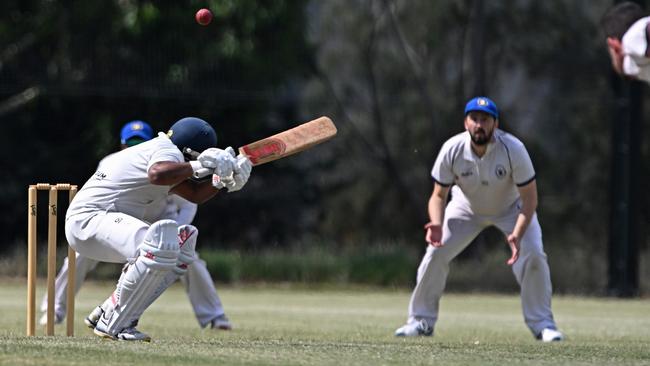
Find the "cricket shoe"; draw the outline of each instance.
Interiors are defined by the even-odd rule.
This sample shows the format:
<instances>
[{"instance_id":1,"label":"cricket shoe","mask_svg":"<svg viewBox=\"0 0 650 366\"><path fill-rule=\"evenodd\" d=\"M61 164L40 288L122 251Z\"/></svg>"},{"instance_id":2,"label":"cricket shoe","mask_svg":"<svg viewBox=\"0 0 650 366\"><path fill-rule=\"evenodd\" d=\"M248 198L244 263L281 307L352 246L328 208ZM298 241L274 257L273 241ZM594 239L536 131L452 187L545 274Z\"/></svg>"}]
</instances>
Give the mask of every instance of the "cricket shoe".
<instances>
[{"instance_id":1,"label":"cricket shoe","mask_svg":"<svg viewBox=\"0 0 650 366\"><path fill-rule=\"evenodd\" d=\"M555 329L550 328L546 328L541 331L541 333L536 338L544 342L550 342L563 341L564 339L564 335L559 331Z\"/></svg>"},{"instance_id":2,"label":"cricket shoe","mask_svg":"<svg viewBox=\"0 0 650 366\"><path fill-rule=\"evenodd\" d=\"M221 314L221 315L217 317L211 321L211 328L213 329L226 330L230 330L232 329L232 325L228 318L227 318L225 314Z\"/></svg>"},{"instance_id":3,"label":"cricket shoe","mask_svg":"<svg viewBox=\"0 0 650 366\"><path fill-rule=\"evenodd\" d=\"M61 324L63 321L65 317L65 311L56 311L55 309L54 316L54 324ZM39 325L43 326L47 325L47 314L45 311L39 320Z\"/></svg>"},{"instance_id":4,"label":"cricket shoe","mask_svg":"<svg viewBox=\"0 0 650 366\"><path fill-rule=\"evenodd\" d=\"M96 326L99 320L104 313L104 309L100 305L95 308L89 315L84 318L84 322L88 327L89 328L94 329Z\"/></svg>"},{"instance_id":5,"label":"cricket shoe","mask_svg":"<svg viewBox=\"0 0 650 366\"><path fill-rule=\"evenodd\" d=\"M93 331L94 334L103 338L115 340L138 341L151 342L151 337L145 333L141 332L135 328L137 324L137 321L134 321L131 326L127 327L123 329L115 335L110 334L107 330L108 325L107 325L105 317L101 316L97 322L95 327Z\"/></svg>"},{"instance_id":6,"label":"cricket shoe","mask_svg":"<svg viewBox=\"0 0 650 366\"><path fill-rule=\"evenodd\" d=\"M135 326L131 326L124 329L116 335L117 340L136 341L151 342L151 337L147 334L140 331L135 328Z\"/></svg>"},{"instance_id":7,"label":"cricket shoe","mask_svg":"<svg viewBox=\"0 0 650 366\"><path fill-rule=\"evenodd\" d=\"M423 319L408 323L403 326L399 328L395 331L395 336L402 337L425 336L432 336L433 332L433 328Z\"/></svg>"}]
</instances>

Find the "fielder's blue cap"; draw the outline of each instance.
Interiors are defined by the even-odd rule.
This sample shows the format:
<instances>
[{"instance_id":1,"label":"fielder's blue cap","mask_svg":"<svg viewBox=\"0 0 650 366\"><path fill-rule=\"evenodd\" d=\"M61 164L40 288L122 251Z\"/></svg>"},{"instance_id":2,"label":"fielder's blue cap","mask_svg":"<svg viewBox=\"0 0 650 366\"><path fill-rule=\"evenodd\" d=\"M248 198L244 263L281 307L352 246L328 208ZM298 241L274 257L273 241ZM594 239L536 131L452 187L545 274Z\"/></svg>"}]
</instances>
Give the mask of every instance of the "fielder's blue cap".
<instances>
[{"instance_id":1,"label":"fielder's blue cap","mask_svg":"<svg viewBox=\"0 0 650 366\"><path fill-rule=\"evenodd\" d=\"M144 140L149 140L153 138L153 130L151 126L145 122L140 120L134 120L124 125L122 129L120 134L121 144L126 144L128 140L134 137L138 137Z\"/></svg>"},{"instance_id":2,"label":"fielder's blue cap","mask_svg":"<svg viewBox=\"0 0 650 366\"><path fill-rule=\"evenodd\" d=\"M499 114L498 109L495 103L490 99L486 97L475 97L468 102L465 107L465 116L470 112L475 111L479 111L487 113L494 117L495 119L499 119Z\"/></svg>"}]
</instances>

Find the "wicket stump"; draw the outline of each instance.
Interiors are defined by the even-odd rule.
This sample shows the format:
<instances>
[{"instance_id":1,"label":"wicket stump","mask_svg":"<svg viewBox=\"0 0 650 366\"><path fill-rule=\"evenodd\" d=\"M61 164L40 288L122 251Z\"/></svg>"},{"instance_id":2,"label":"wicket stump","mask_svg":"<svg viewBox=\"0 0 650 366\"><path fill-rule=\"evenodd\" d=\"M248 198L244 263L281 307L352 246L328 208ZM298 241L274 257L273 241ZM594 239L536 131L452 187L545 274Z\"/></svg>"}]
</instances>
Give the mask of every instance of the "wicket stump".
<instances>
[{"instance_id":1,"label":"wicket stump","mask_svg":"<svg viewBox=\"0 0 650 366\"><path fill-rule=\"evenodd\" d=\"M40 189L49 191L48 217L47 282L47 321L45 334L49 336L54 335L54 308L56 264L57 226L57 208L58 191L69 191L69 202L73 199L77 191L77 186L66 183L51 184L45 183L38 183L28 187L28 231L27 240L28 244L27 305L27 336L35 336L36 309L35 296L36 285L37 251L37 193ZM72 248L68 247L68 269L67 302L66 322L67 336L74 336L74 312L76 253Z\"/></svg>"}]
</instances>

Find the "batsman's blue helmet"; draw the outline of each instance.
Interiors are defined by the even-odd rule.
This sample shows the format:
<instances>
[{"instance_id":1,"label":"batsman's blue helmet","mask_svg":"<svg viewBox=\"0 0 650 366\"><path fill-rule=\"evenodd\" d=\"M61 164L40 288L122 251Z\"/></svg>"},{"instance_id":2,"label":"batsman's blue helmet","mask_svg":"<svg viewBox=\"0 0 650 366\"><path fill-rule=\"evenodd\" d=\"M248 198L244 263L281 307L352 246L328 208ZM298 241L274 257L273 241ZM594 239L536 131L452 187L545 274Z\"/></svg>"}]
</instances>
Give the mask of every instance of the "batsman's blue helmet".
<instances>
[{"instance_id":1,"label":"batsman's blue helmet","mask_svg":"<svg viewBox=\"0 0 650 366\"><path fill-rule=\"evenodd\" d=\"M120 135L121 144L127 144L127 141L134 138L138 138L145 141L149 140L153 138L153 130L151 126L147 123L143 121L139 120L135 120L129 122L123 126L121 130Z\"/></svg>"},{"instance_id":2,"label":"batsman's blue helmet","mask_svg":"<svg viewBox=\"0 0 650 366\"><path fill-rule=\"evenodd\" d=\"M179 120L172 125L167 133L172 142L183 152L185 153L185 148L189 148L198 153L212 147L216 147L217 143L217 136L212 126L205 121L201 119L193 117L187 117Z\"/></svg>"}]
</instances>

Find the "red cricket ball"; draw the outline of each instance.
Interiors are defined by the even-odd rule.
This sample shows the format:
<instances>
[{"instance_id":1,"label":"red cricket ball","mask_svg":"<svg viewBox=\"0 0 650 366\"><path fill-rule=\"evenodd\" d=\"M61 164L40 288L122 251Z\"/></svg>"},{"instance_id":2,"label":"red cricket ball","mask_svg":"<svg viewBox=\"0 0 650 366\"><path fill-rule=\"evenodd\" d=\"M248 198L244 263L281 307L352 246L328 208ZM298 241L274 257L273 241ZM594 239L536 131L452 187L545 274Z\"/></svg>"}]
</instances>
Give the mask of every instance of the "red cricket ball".
<instances>
[{"instance_id":1,"label":"red cricket ball","mask_svg":"<svg viewBox=\"0 0 650 366\"><path fill-rule=\"evenodd\" d=\"M207 8L203 8L199 10L198 10L195 16L197 23L204 26L209 24L211 21L213 16L210 10L206 9Z\"/></svg>"}]
</instances>

